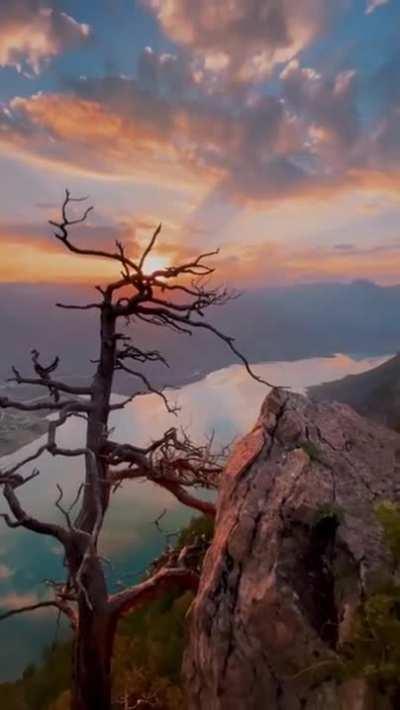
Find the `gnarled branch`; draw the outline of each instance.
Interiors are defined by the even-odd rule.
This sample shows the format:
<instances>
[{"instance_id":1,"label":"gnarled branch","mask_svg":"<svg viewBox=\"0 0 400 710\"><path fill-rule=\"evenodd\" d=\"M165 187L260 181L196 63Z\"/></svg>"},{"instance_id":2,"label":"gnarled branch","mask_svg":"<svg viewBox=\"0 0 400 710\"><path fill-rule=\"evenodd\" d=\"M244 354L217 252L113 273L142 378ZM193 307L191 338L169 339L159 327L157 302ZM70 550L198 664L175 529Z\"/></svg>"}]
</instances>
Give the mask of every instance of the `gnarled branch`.
<instances>
[{"instance_id":1,"label":"gnarled branch","mask_svg":"<svg viewBox=\"0 0 400 710\"><path fill-rule=\"evenodd\" d=\"M11 617L22 614L46 608L54 608L65 615L69 620L72 628L76 630L78 623L77 615L73 608L60 600L49 600L26 605L10 610L6 612L0 613L0 621L4 620Z\"/></svg>"},{"instance_id":2,"label":"gnarled branch","mask_svg":"<svg viewBox=\"0 0 400 710\"><path fill-rule=\"evenodd\" d=\"M59 380L36 378L30 378L22 376L20 372L15 367L11 367L14 374L14 378L8 378L7 382L15 382L18 384L24 384L36 386L43 386L61 392L83 396L90 395L92 390L91 387L69 385Z\"/></svg>"},{"instance_id":3,"label":"gnarled branch","mask_svg":"<svg viewBox=\"0 0 400 710\"><path fill-rule=\"evenodd\" d=\"M65 198L61 210L62 214L60 223L50 219L49 224L57 228L62 234L55 233L54 236L60 241L73 253L88 256L99 257L114 260L121 264L128 263L131 268L137 270L137 265L132 261L126 257L122 257L120 252L108 252L103 250L89 249L78 247L71 242L69 238L68 231L69 227L85 222L93 207L89 206L78 219L70 219L68 215L68 208L71 203L83 202L88 198L77 198L71 197L69 190L65 190Z\"/></svg>"},{"instance_id":4,"label":"gnarled branch","mask_svg":"<svg viewBox=\"0 0 400 710\"><path fill-rule=\"evenodd\" d=\"M51 523L43 522L27 513L21 505L15 492L15 488L22 484L14 482L12 483L8 482L3 485L3 494L5 499L14 518L14 521L6 514L1 515L9 527L23 527L38 534L51 536L57 539L64 545L68 542L68 534L66 530L59 525Z\"/></svg>"},{"instance_id":5,"label":"gnarled branch","mask_svg":"<svg viewBox=\"0 0 400 710\"><path fill-rule=\"evenodd\" d=\"M157 598L170 589L178 588L185 590L197 591L199 580L198 574L192 570L184 567L165 567L149 578L142 582L132 587L110 596L108 605L111 614L118 617L128 612L138 608L142 605Z\"/></svg>"}]
</instances>

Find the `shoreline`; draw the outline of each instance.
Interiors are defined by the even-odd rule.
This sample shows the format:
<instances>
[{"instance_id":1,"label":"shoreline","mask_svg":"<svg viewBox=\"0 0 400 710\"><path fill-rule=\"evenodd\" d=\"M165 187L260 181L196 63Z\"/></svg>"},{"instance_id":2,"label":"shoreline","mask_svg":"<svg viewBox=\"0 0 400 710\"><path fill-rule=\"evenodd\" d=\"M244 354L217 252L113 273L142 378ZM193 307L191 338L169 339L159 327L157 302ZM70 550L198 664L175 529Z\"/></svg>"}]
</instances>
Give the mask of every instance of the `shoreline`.
<instances>
[{"instance_id":1,"label":"shoreline","mask_svg":"<svg viewBox=\"0 0 400 710\"><path fill-rule=\"evenodd\" d=\"M47 417L49 416L48 412L42 414L30 414L9 410L0 410L0 458L16 453L21 448L32 443L46 433L48 429ZM217 369L207 369L201 372L198 370L178 383L166 386L163 390L178 390L201 381L209 375L229 368L235 365L244 366L241 362L234 361ZM285 362L293 363L305 360L310 360L316 357L323 359L333 359L338 353L330 353L321 355L310 355L300 358L293 358L282 360L265 360L249 363L255 371L258 365ZM127 398L135 392L134 388L129 388L122 383L113 390L114 395ZM356 353L342 353L354 359L362 359L366 357L376 357L377 355L368 355ZM391 357L385 352L382 357L386 356Z\"/></svg>"},{"instance_id":2,"label":"shoreline","mask_svg":"<svg viewBox=\"0 0 400 710\"><path fill-rule=\"evenodd\" d=\"M48 423L46 417L40 417L36 416L29 419L25 417L23 421L18 421L18 417L15 417L13 412L12 416L7 414L1 419L0 440L0 458L14 454L21 448L31 443L40 438L47 433L48 427ZM7 426L7 422L11 427L11 431L9 430L4 432L3 429Z\"/></svg>"}]
</instances>

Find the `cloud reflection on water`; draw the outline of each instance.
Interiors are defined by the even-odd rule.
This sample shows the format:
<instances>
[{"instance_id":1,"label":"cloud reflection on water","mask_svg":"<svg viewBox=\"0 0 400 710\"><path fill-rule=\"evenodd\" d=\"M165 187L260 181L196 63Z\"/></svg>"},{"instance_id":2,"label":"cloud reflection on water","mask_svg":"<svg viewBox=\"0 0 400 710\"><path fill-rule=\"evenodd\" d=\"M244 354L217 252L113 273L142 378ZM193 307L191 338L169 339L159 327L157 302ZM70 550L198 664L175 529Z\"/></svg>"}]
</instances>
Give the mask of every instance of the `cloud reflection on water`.
<instances>
[{"instance_id":1,"label":"cloud reflection on water","mask_svg":"<svg viewBox=\"0 0 400 710\"><path fill-rule=\"evenodd\" d=\"M183 426L198 441L214 431L217 442L227 443L250 428L256 420L261 403L269 389L250 379L242 365L236 365L208 374L204 379L167 393L181 408L177 417L167 413L161 399L155 395L147 395L135 400L122 411L115 412L112 421L114 440L132 442L142 445L159 436L170 426ZM114 497L102 537L102 551L110 560L107 569L110 585L116 589L123 578L126 583L141 574L151 559L159 553L165 541L154 525L154 520L165 508L168 512L163 521L166 530L176 530L190 519L192 512L180 505L164 490L151 483L125 482ZM61 549L50 540L21 531L3 528L0 553L0 602L35 595L44 596L43 579L47 577L61 578L63 574ZM387 357L356 359L346 355L337 355L330 358L317 358L293 362L261 363L254 367L257 373L274 383L291 387L294 391L304 391L307 386L361 372L381 364ZM54 458L45 453L40 460L40 477L24 487L21 497L22 504L34 514L48 520L57 520L59 515L53 504L57 494L57 483L62 485L65 502L72 501L81 482L82 460ZM36 657L54 629L54 623L50 617L41 620L25 617L22 625L20 619L6 621L8 633L18 633L24 646L23 652L19 645L11 652L0 644L0 679L12 677L21 672L28 661ZM59 431L59 444L70 447L79 446L83 443L83 428L81 419L70 419ZM33 453L44 439L40 439L1 461L2 466ZM13 570L9 576L3 572L7 569ZM1 502L0 513L6 509Z\"/></svg>"}]
</instances>

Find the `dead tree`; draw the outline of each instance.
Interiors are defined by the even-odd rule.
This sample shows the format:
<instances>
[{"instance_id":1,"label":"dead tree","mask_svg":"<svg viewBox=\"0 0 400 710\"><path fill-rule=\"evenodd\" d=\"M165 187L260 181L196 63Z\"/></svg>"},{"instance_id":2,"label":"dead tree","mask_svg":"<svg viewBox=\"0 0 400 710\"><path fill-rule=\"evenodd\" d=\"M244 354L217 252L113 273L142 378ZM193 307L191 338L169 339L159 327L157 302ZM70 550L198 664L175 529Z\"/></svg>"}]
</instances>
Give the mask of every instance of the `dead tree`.
<instances>
[{"instance_id":1,"label":"dead tree","mask_svg":"<svg viewBox=\"0 0 400 710\"><path fill-rule=\"evenodd\" d=\"M38 351L31 351L35 376L26 377L13 367L13 380L17 383L41 386L48 389L49 399L28 403L1 398L0 407L31 411L57 412L57 418L50 421L47 441L32 456L0 474L0 483L9 512L1 516L10 528L22 527L35 533L53 537L63 546L68 579L61 584L52 584L52 596L49 600L2 614L3 618L47 606L54 608L67 617L74 632L74 649L72 683L72 710L109 710L111 701L110 670L114 637L118 620L121 616L172 587L196 591L199 573L185 562L187 555L171 553L161 566L156 566L143 581L118 593L109 594L102 561L98 552L98 541L112 493L123 481L140 478L148 479L171 492L181 503L208 515L214 515L214 505L197 497L193 491L197 487L215 488L222 463L208 445L197 446L186 436L171 428L159 439L144 448L129 442L122 445L110 439L108 423L111 411L123 407L136 396L148 392L157 392L170 412L171 408L164 393L153 386L139 367L150 362L166 362L160 352L143 350L132 340L134 328L121 332L117 324L125 319L133 325L142 322L188 334L200 329L209 331L224 342L243 363L250 376L263 383L252 371L247 361L237 349L232 338L223 334L203 317L209 307L225 304L231 295L224 289L209 287L207 280L215 270L208 265L208 259L218 252L205 253L184 263L147 272L146 259L155 246L161 227L157 228L140 257L135 260L128 256L123 245L117 241L115 251L105 251L77 246L70 238L70 227L85 221L92 208L88 208L77 218L70 218L71 203L80 202L67 191L59 222L50 222L56 229L54 236L69 252L88 257L100 257L115 264L120 273L116 280L104 287L96 286L100 297L97 301L82 305L57 304L60 308L94 310L99 314L99 356L90 386L71 385L53 376L59 362L58 357L47 366L42 363ZM84 479L77 496L78 512L75 516L63 504L61 488L56 504L63 516L63 525L36 519L21 505L18 493L22 486L40 474L36 469L28 477L21 474L22 469L41 456L45 450L54 456L83 458ZM57 442L57 430L68 418L77 416L85 419L86 439L84 447L72 449L60 447ZM113 404L111 398L114 376L117 371L124 371L140 382L142 390L120 404Z\"/></svg>"}]
</instances>

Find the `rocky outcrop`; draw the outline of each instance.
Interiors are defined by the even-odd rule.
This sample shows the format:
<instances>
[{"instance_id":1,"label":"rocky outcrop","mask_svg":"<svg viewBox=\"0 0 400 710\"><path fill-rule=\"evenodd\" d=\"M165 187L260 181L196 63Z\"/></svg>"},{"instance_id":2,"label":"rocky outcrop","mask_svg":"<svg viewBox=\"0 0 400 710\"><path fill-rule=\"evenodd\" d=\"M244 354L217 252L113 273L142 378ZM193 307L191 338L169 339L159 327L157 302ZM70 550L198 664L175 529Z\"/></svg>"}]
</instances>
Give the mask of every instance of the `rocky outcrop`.
<instances>
[{"instance_id":1,"label":"rocky outcrop","mask_svg":"<svg viewBox=\"0 0 400 710\"><path fill-rule=\"evenodd\" d=\"M389 559L373 508L380 499L400 500L400 435L359 416L345 404L317 403L303 397L276 389L266 397L256 428L238 443L226 467L220 489L215 537L205 559L199 592L191 611L189 626L190 639L184 666L190 710L356 710L387 707L380 700L377 705L362 683L354 681L342 685L332 671L338 648L348 638L354 613L361 599L389 574Z\"/></svg>"},{"instance_id":2,"label":"rocky outcrop","mask_svg":"<svg viewBox=\"0 0 400 710\"><path fill-rule=\"evenodd\" d=\"M349 405L363 416L367 416L384 425L400 432L400 355L398 354L377 367L356 375L349 375L339 380L329 382L314 386L308 388L308 393L315 401L338 401Z\"/></svg>"}]
</instances>

